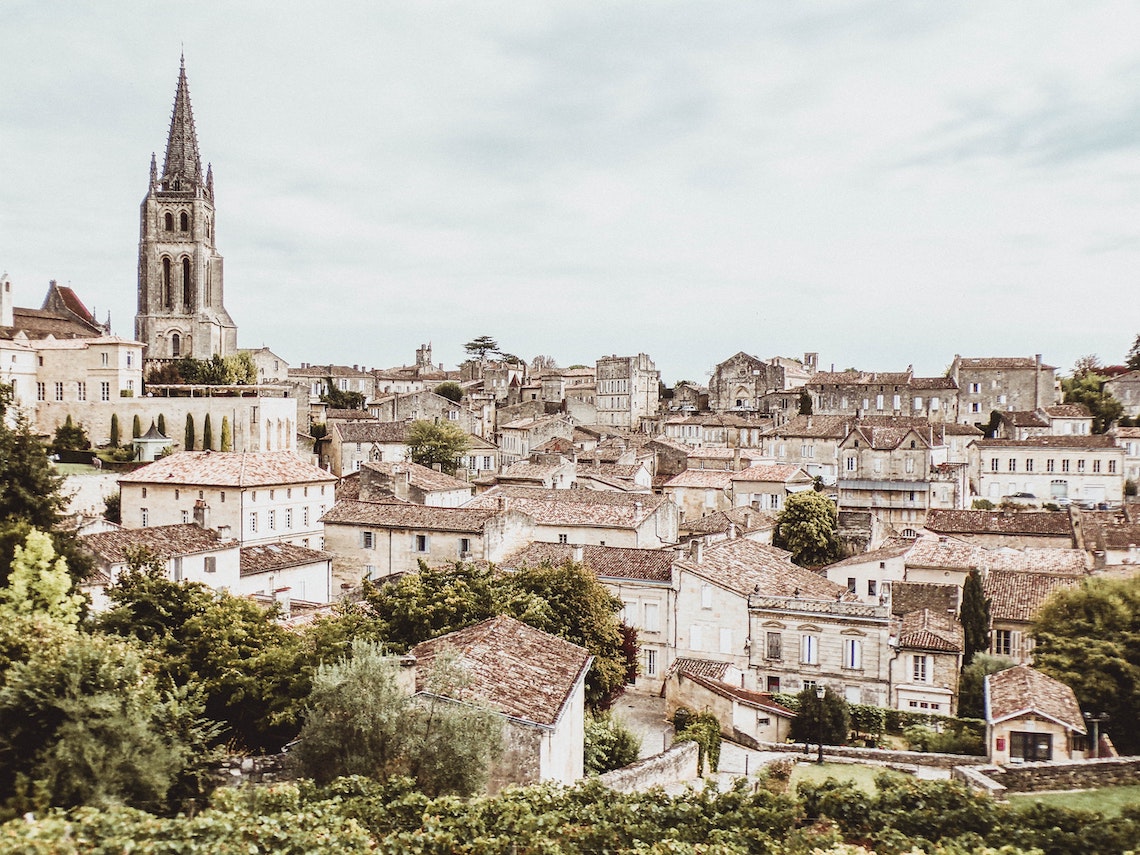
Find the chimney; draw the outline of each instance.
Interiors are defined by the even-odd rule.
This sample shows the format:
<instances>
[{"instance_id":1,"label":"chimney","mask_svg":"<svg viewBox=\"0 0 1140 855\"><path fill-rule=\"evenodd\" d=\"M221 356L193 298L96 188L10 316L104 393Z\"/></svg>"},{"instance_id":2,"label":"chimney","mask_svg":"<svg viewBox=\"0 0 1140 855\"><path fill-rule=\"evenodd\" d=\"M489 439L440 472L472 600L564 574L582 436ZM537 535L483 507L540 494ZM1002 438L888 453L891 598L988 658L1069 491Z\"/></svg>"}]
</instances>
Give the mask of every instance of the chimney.
<instances>
[{"instance_id":1,"label":"chimney","mask_svg":"<svg viewBox=\"0 0 1140 855\"><path fill-rule=\"evenodd\" d=\"M743 519L744 531L747 532L751 529L752 525L752 515L751 511L746 511Z\"/></svg>"},{"instance_id":2,"label":"chimney","mask_svg":"<svg viewBox=\"0 0 1140 855\"><path fill-rule=\"evenodd\" d=\"M727 533L727 537L729 540L733 540L737 538L737 531L735 523L729 522Z\"/></svg>"},{"instance_id":3,"label":"chimney","mask_svg":"<svg viewBox=\"0 0 1140 855\"><path fill-rule=\"evenodd\" d=\"M6 272L0 278L0 327L10 327L14 326L14 319L13 302L11 282Z\"/></svg>"},{"instance_id":4,"label":"chimney","mask_svg":"<svg viewBox=\"0 0 1140 855\"><path fill-rule=\"evenodd\" d=\"M572 560L576 563L581 563L584 559L584 547L581 545L575 545L572 549Z\"/></svg>"},{"instance_id":5,"label":"chimney","mask_svg":"<svg viewBox=\"0 0 1140 855\"><path fill-rule=\"evenodd\" d=\"M408 653L398 659L399 668L397 675L397 686L404 694L410 697L415 694L416 686L417 661L415 655Z\"/></svg>"},{"instance_id":6,"label":"chimney","mask_svg":"<svg viewBox=\"0 0 1140 855\"><path fill-rule=\"evenodd\" d=\"M200 499L195 501L193 512L193 519L195 524L204 530L209 528L209 505L203 500Z\"/></svg>"},{"instance_id":7,"label":"chimney","mask_svg":"<svg viewBox=\"0 0 1140 855\"><path fill-rule=\"evenodd\" d=\"M698 537L691 541L689 545L690 559L698 564L702 563L703 557L703 540Z\"/></svg>"},{"instance_id":8,"label":"chimney","mask_svg":"<svg viewBox=\"0 0 1140 855\"><path fill-rule=\"evenodd\" d=\"M402 467L395 467L393 471L393 492L396 498L406 501L410 500L409 499L410 472L406 469Z\"/></svg>"},{"instance_id":9,"label":"chimney","mask_svg":"<svg viewBox=\"0 0 1140 855\"><path fill-rule=\"evenodd\" d=\"M741 459L741 449L738 443L734 450L733 465L733 471L738 472L742 470Z\"/></svg>"}]
</instances>

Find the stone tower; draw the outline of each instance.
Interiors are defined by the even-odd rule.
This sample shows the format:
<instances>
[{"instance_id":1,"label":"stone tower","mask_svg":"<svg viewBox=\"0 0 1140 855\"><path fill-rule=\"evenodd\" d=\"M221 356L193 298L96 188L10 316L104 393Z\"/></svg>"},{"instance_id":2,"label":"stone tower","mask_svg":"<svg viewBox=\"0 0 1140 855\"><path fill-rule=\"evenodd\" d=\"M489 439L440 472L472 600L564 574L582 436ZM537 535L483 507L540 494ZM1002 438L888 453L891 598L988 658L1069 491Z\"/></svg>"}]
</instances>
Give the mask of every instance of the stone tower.
<instances>
[{"instance_id":1,"label":"stone tower","mask_svg":"<svg viewBox=\"0 0 1140 855\"><path fill-rule=\"evenodd\" d=\"M198 359L232 355L237 349L237 327L223 305L223 259L214 246L216 233L212 165L203 175L183 58L179 73L164 163L160 174L152 153L149 190L141 205L139 254L138 305L135 324L135 337L147 346L145 353L147 360L166 360L188 355Z\"/></svg>"}]
</instances>

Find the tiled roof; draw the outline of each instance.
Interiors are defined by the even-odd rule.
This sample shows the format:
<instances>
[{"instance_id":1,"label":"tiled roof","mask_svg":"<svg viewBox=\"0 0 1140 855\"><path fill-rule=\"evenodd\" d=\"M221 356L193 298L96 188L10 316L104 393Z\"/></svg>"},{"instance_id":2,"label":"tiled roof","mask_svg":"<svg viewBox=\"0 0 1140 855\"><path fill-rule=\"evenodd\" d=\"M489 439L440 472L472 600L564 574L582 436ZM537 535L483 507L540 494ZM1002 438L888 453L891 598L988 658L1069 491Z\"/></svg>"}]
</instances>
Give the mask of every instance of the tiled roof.
<instances>
[{"instance_id":1,"label":"tiled roof","mask_svg":"<svg viewBox=\"0 0 1140 855\"><path fill-rule=\"evenodd\" d=\"M702 488L728 490L731 486L733 473L729 470L686 469L669 479L664 485L664 489L675 488Z\"/></svg>"},{"instance_id":2,"label":"tiled roof","mask_svg":"<svg viewBox=\"0 0 1140 855\"><path fill-rule=\"evenodd\" d=\"M918 649L942 652L961 653L964 649L964 639L962 626L954 615L942 610L923 609L902 614L897 643L900 648Z\"/></svg>"},{"instance_id":3,"label":"tiled roof","mask_svg":"<svg viewBox=\"0 0 1140 855\"><path fill-rule=\"evenodd\" d=\"M890 426L871 424L860 422L853 428L853 432L863 437L869 447L878 450L892 450L898 448L907 437L913 437L925 447L929 447L931 438L930 431L909 425L894 425Z\"/></svg>"},{"instance_id":4,"label":"tiled roof","mask_svg":"<svg viewBox=\"0 0 1140 855\"><path fill-rule=\"evenodd\" d=\"M991 602L991 616L993 620L1024 622L1031 621L1049 596L1056 591L1078 587L1084 576L1077 576L1004 570L998 569L988 573L983 582L984 592Z\"/></svg>"},{"instance_id":5,"label":"tiled roof","mask_svg":"<svg viewBox=\"0 0 1140 855\"><path fill-rule=\"evenodd\" d=\"M361 469L381 474L391 479L398 473L408 472L409 485L425 492L472 491L470 483L435 470L409 461L402 462L369 462L362 464Z\"/></svg>"},{"instance_id":6,"label":"tiled roof","mask_svg":"<svg viewBox=\"0 0 1140 855\"><path fill-rule=\"evenodd\" d=\"M1097 549L1118 551L1127 550L1140 545L1140 524L1119 522L1119 523L1101 524L1094 526Z\"/></svg>"},{"instance_id":7,"label":"tiled roof","mask_svg":"<svg viewBox=\"0 0 1140 855\"><path fill-rule=\"evenodd\" d=\"M124 551L128 548L146 547L163 559L236 547L239 541L230 538L222 539L216 530L204 529L193 523L187 523L134 529L120 529L83 536L80 540L84 546L108 564L116 564L126 561Z\"/></svg>"},{"instance_id":8,"label":"tiled roof","mask_svg":"<svg viewBox=\"0 0 1140 855\"><path fill-rule=\"evenodd\" d=\"M953 423L944 423L939 426L945 436L966 436L983 437L985 432L973 425Z\"/></svg>"},{"instance_id":9,"label":"tiled roof","mask_svg":"<svg viewBox=\"0 0 1140 855\"><path fill-rule=\"evenodd\" d=\"M552 490L518 486L500 485L477 496L464 506L468 509L496 508L501 497L506 507L523 512L542 525L599 526L615 528L636 528L671 499L664 496L593 490Z\"/></svg>"},{"instance_id":10,"label":"tiled roof","mask_svg":"<svg viewBox=\"0 0 1140 855\"><path fill-rule=\"evenodd\" d=\"M338 500L320 520L326 524L340 524L366 526L378 528L411 529L430 531L450 531L481 534L487 521L497 514L494 509L448 508L410 504L396 504L380 502L364 502L348 500Z\"/></svg>"},{"instance_id":11,"label":"tiled roof","mask_svg":"<svg viewBox=\"0 0 1140 855\"><path fill-rule=\"evenodd\" d=\"M685 657L678 657L663 676L667 681L674 673L683 672L689 675L697 675L722 682L732 664L727 662Z\"/></svg>"},{"instance_id":12,"label":"tiled roof","mask_svg":"<svg viewBox=\"0 0 1140 855\"><path fill-rule=\"evenodd\" d=\"M549 727L557 724L574 689L591 662L591 656L586 649L505 616L500 616L416 645L412 651L417 661L417 690L424 690L425 678L435 657L448 649L455 649L471 683L459 693L461 699L478 699L506 715Z\"/></svg>"},{"instance_id":13,"label":"tiled roof","mask_svg":"<svg viewBox=\"0 0 1140 855\"><path fill-rule=\"evenodd\" d=\"M1016 512L976 510L951 510L933 509L928 512L924 527L929 531L940 534L990 534L1052 536L1072 538L1073 530L1070 515L1062 511L1038 511Z\"/></svg>"},{"instance_id":14,"label":"tiled roof","mask_svg":"<svg viewBox=\"0 0 1140 855\"><path fill-rule=\"evenodd\" d=\"M319 482L335 482L337 477L306 462L291 452L230 452L182 451L163 458L120 477L119 484L155 484L224 486L241 488Z\"/></svg>"},{"instance_id":15,"label":"tiled roof","mask_svg":"<svg viewBox=\"0 0 1140 855\"><path fill-rule=\"evenodd\" d=\"M499 479L515 479L543 481L556 475L561 468L559 464L540 464L524 462L519 462L509 466L499 475Z\"/></svg>"},{"instance_id":16,"label":"tiled roof","mask_svg":"<svg viewBox=\"0 0 1140 855\"><path fill-rule=\"evenodd\" d=\"M879 372L846 371L842 372L817 372L808 382L808 387L816 387L823 385L908 385L912 377L912 372Z\"/></svg>"},{"instance_id":17,"label":"tiled roof","mask_svg":"<svg viewBox=\"0 0 1140 855\"><path fill-rule=\"evenodd\" d=\"M1044 408L1045 413L1052 418L1091 418L1091 413L1087 406L1083 404L1062 404L1060 405L1048 406Z\"/></svg>"},{"instance_id":18,"label":"tiled roof","mask_svg":"<svg viewBox=\"0 0 1140 855\"><path fill-rule=\"evenodd\" d=\"M376 421L376 417L366 410L358 409L331 409L326 411L326 418L330 420L337 420L350 422L369 421Z\"/></svg>"},{"instance_id":19,"label":"tiled roof","mask_svg":"<svg viewBox=\"0 0 1140 855\"><path fill-rule=\"evenodd\" d=\"M732 461L739 454L742 460L760 459L765 455L758 449L707 447L688 448L687 455L690 460L709 460Z\"/></svg>"},{"instance_id":20,"label":"tiled roof","mask_svg":"<svg viewBox=\"0 0 1140 855\"><path fill-rule=\"evenodd\" d=\"M1036 366L1035 358L1026 357L992 357L988 358L959 358L959 368L971 369L1004 370L1033 370ZM1042 364L1041 368L1052 371L1055 367Z\"/></svg>"},{"instance_id":21,"label":"tiled roof","mask_svg":"<svg viewBox=\"0 0 1140 855\"><path fill-rule=\"evenodd\" d=\"M243 546L240 552L240 576L247 576L330 560L331 554L286 542Z\"/></svg>"},{"instance_id":22,"label":"tiled roof","mask_svg":"<svg viewBox=\"0 0 1140 855\"><path fill-rule=\"evenodd\" d=\"M1001 414L1001 419L1006 422L1015 427L1027 427L1048 428L1050 423L1044 411L1031 410L1033 411L1014 411L1006 412Z\"/></svg>"},{"instance_id":23,"label":"tiled roof","mask_svg":"<svg viewBox=\"0 0 1140 855\"><path fill-rule=\"evenodd\" d=\"M979 449L1021 447L1064 448L1076 450L1091 450L1116 447L1113 438L1107 435L1048 435L1027 438L1022 440L1006 439L980 439L973 442Z\"/></svg>"},{"instance_id":24,"label":"tiled roof","mask_svg":"<svg viewBox=\"0 0 1140 855\"><path fill-rule=\"evenodd\" d=\"M553 437L532 449L534 452L568 454L574 447L573 442L569 439L562 437Z\"/></svg>"},{"instance_id":25,"label":"tiled roof","mask_svg":"<svg viewBox=\"0 0 1140 855\"><path fill-rule=\"evenodd\" d=\"M1026 665L1020 665L985 677L987 722L993 724L1025 714L1035 713L1047 717L1080 734L1086 733L1079 705L1072 688Z\"/></svg>"},{"instance_id":26,"label":"tiled roof","mask_svg":"<svg viewBox=\"0 0 1140 855\"><path fill-rule=\"evenodd\" d=\"M957 388L957 383L950 377L943 376L926 378L912 377L908 385L909 389L914 390L952 390Z\"/></svg>"},{"instance_id":27,"label":"tiled roof","mask_svg":"<svg viewBox=\"0 0 1140 855\"><path fill-rule=\"evenodd\" d=\"M650 445L658 445L676 451L685 453L686 455L690 452L691 448L662 434L654 437L650 440Z\"/></svg>"},{"instance_id":28,"label":"tiled roof","mask_svg":"<svg viewBox=\"0 0 1140 855\"><path fill-rule=\"evenodd\" d=\"M582 563L600 577L607 577L662 582L670 582L675 554L672 550L658 550L585 545L581 547L565 544L534 542L500 562L500 566L510 569L525 566L535 567L545 564L559 566L572 560L576 548L582 548Z\"/></svg>"},{"instance_id":29,"label":"tiled roof","mask_svg":"<svg viewBox=\"0 0 1140 855\"><path fill-rule=\"evenodd\" d=\"M784 483L790 481L812 481L811 477L798 466L782 464L765 465L761 464L748 467L731 473L731 480L735 482L771 482Z\"/></svg>"},{"instance_id":30,"label":"tiled roof","mask_svg":"<svg viewBox=\"0 0 1140 855\"><path fill-rule=\"evenodd\" d=\"M577 467L577 475L582 476L600 476L621 479L633 479L644 467L640 464L594 463L579 463Z\"/></svg>"},{"instance_id":31,"label":"tiled roof","mask_svg":"<svg viewBox=\"0 0 1140 855\"><path fill-rule=\"evenodd\" d=\"M892 614L900 615L925 610L936 612L949 613L957 611L960 587L952 584L903 582L893 582L891 588Z\"/></svg>"},{"instance_id":32,"label":"tiled roof","mask_svg":"<svg viewBox=\"0 0 1140 855\"><path fill-rule=\"evenodd\" d=\"M803 437L841 439L847 435L854 420L847 416L811 415L813 416L796 416L783 425L774 429L770 434L774 437Z\"/></svg>"},{"instance_id":33,"label":"tiled roof","mask_svg":"<svg viewBox=\"0 0 1140 855\"><path fill-rule=\"evenodd\" d=\"M500 426L500 430L529 430L559 421L566 422L565 417L557 415L549 416L527 417L514 420Z\"/></svg>"},{"instance_id":34,"label":"tiled roof","mask_svg":"<svg viewBox=\"0 0 1140 855\"><path fill-rule=\"evenodd\" d=\"M689 534L711 534L727 532L730 524L735 525L738 533L741 535L773 528L775 524L776 514L757 510L747 507L738 507L729 510L708 514L702 517L686 520L680 524L680 528Z\"/></svg>"},{"instance_id":35,"label":"tiled roof","mask_svg":"<svg viewBox=\"0 0 1140 855\"><path fill-rule=\"evenodd\" d=\"M354 442L383 443L406 443L408 421L390 422L367 421L363 420L334 425L334 429L338 432L343 442L350 443Z\"/></svg>"},{"instance_id":36,"label":"tiled roof","mask_svg":"<svg viewBox=\"0 0 1140 855\"><path fill-rule=\"evenodd\" d=\"M1086 572L1088 561L1087 555L1081 550L1057 548L1033 548L1020 550L1006 549L989 549L943 536L941 537L919 537L906 557L906 567L944 569L964 571L975 569L981 571L1000 569L1027 572L1048 572L1080 576Z\"/></svg>"},{"instance_id":37,"label":"tiled roof","mask_svg":"<svg viewBox=\"0 0 1140 855\"><path fill-rule=\"evenodd\" d=\"M694 682L711 691L720 695L786 718L794 718L798 715L793 711L777 703L769 693L762 693L750 691L719 680L708 678L682 668L682 673Z\"/></svg>"},{"instance_id":38,"label":"tiled roof","mask_svg":"<svg viewBox=\"0 0 1140 855\"><path fill-rule=\"evenodd\" d=\"M847 589L817 574L794 565L789 558L791 553L747 539L739 538L704 546L700 563L690 555L678 558L677 565L738 594L748 596L757 590L763 596L833 599L847 593Z\"/></svg>"},{"instance_id":39,"label":"tiled roof","mask_svg":"<svg viewBox=\"0 0 1140 855\"><path fill-rule=\"evenodd\" d=\"M37 309L13 307L13 327L0 328L5 333L4 338L9 338L22 331L29 339L40 339L51 335L57 338L92 338L100 335L102 328L94 328L77 320L63 317L51 312Z\"/></svg>"},{"instance_id":40,"label":"tiled roof","mask_svg":"<svg viewBox=\"0 0 1140 855\"><path fill-rule=\"evenodd\" d=\"M1111 434L1123 438L1140 438L1140 427L1121 427L1117 426L1112 429Z\"/></svg>"}]
</instances>

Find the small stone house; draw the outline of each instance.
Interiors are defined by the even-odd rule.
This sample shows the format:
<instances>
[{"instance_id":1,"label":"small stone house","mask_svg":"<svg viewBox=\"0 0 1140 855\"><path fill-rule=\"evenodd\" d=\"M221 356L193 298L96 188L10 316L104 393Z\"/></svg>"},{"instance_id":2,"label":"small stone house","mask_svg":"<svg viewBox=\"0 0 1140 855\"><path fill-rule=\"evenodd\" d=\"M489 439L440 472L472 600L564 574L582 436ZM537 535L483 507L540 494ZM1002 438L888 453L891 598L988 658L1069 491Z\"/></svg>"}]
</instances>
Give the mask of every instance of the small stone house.
<instances>
[{"instance_id":1,"label":"small stone house","mask_svg":"<svg viewBox=\"0 0 1140 855\"><path fill-rule=\"evenodd\" d=\"M988 757L996 765L1085 759L1086 754L1086 730L1079 705L1070 687L1026 665L1020 665L985 677L984 691Z\"/></svg>"},{"instance_id":2,"label":"small stone house","mask_svg":"<svg viewBox=\"0 0 1140 855\"><path fill-rule=\"evenodd\" d=\"M712 712L720 722L723 736L745 746L757 748L764 742L782 743L790 737L792 720L796 717L796 713L777 703L770 694L746 690L736 683L710 677L685 666L694 660L678 660L682 667L674 669L665 682L664 692L669 710L684 706L697 711Z\"/></svg>"},{"instance_id":3,"label":"small stone house","mask_svg":"<svg viewBox=\"0 0 1140 855\"><path fill-rule=\"evenodd\" d=\"M570 786L584 775L585 679L594 658L584 648L506 616L499 616L416 645L411 651L416 660L416 693L424 693L427 674L436 656L453 649L471 681L453 700L482 702L504 717L504 752L492 768L488 789L492 795L508 785L525 785L547 781Z\"/></svg>"},{"instance_id":4,"label":"small stone house","mask_svg":"<svg viewBox=\"0 0 1140 855\"><path fill-rule=\"evenodd\" d=\"M952 715L956 714L959 676L964 648L963 630L955 615L944 611L922 609L905 614L896 622L892 640L896 653L891 662L892 707L902 710Z\"/></svg>"}]
</instances>

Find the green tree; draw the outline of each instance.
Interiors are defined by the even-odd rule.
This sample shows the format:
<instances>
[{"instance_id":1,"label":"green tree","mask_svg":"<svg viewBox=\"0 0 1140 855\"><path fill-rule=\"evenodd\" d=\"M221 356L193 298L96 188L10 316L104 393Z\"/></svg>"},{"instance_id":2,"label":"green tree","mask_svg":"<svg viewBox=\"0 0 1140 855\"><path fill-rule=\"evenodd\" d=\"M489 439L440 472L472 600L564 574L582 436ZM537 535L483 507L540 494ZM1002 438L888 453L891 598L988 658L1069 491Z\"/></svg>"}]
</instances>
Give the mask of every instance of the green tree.
<instances>
[{"instance_id":1,"label":"green tree","mask_svg":"<svg viewBox=\"0 0 1140 855\"><path fill-rule=\"evenodd\" d=\"M50 450L57 453L61 452L84 451L90 448L90 441L86 431L82 425L75 425L70 414L68 414L63 425L58 426L55 430Z\"/></svg>"},{"instance_id":2,"label":"green tree","mask_svg":"<svg viewBox=\"0 0 1140 855\"><path fill-rule=\"evenodd\" d=\"M112 448L116 448L120 446L121 435L119 419L117 413L113 413L111 417L110 426L110 444Z\"/></svg>"},{"instance_id":3,"label":"green tree","mask_svg":"<svg viewBox=\"0 0 1140 855\"><path fill-rule=\"evenodd\" d=\"M792 553L792 561L801 566L819 566L836 560L840 554L840 546L837 534L838 513L835 504L823 494L808 490L788 496L783 510L778 514L773 534L773 544Z\"/></svg>"},{"instance_id":4,"label":"green tree","mask_svg":"<svg viewBox=\"0 0 1140 855\"><path fill-rule=\"evenodd\" d=\"M58 623L74 626L78 623L84 607L84 596L72 591L73 585L65 559L57 557L50 535L33 528L28 534L24 545L16 548L5 588L0 588L0 611L22 615L41 614Z\"/></svg>"},{"instance_id":5,"label":"green tree","mask_svg":"<svg viewBox=\"0 0 1140 855\"><path fill-rule=\"evenodd\" d=\"M616 717L609 711L595 713L588 713L585 720L584 766L587 773L600 774L629 765L639 758L641 747L641 739L620 719Z\"/></svg>"},{"instance_id":6,"label":"green tree","mask_svg":"<svg viewBox=\"0 0 1140 855\"><path fill-rule=\"evenodd\" d=\"M455 664L454 657L438 656L426 678L424 695L413 696L411 687L402 687L398 659L385 655L382 645L355 640L350 657L319 667L314 677L306 719L292 757L299 771L321 783L343 775L361 775L380 780L404 773L415 778L421 790L433 796L445 793L472 795L485 786L491 763L502 747L502 718L483 706L466 701L461 704L450 701L466 685L466 677Z\"/></svg>"},{"instance_id":7,"label":"green tree","mask_svg":"<svg viewBox=\"0 0 1140 855\"><path fill-rule=\"evenodd\" d=\"M147 672L142 655L134 645L119 639L75 633L61 646L35 649L27 661L12 664L0 694L0 797L9 816L50 806L68 807L87 805L103 808L126 804L162 811L168 796L199 795L205 780L204 767L213 757L206 747L217 729L201 718L201 704L191 692L162 693L154 676Z\"/></svg>"},{"instance_id":8,"label":"green tree","mask_svg":"<svg viewBox=\"0 0 1140 855\"><path fill-rule=\"evenodd\" d=\"M133 418L132 429L132 438L138 438L142 436L142 430L141 419L139 415L135 414Z\"/></svg>"},{"instance_id":9,"label":"green tree","mask_svg":"<svg viewBox=\"0 0 1140 855\"><path fill-rule=\"evenodd\" d=\"M824 745L840 745L846 743L850 727L850 713L846 701L829 687L825 689L825 694L822 702L817 696L816 687L807 687L797 694L799 705L797 717L792 720L791 732L792 738L796 741L807 743L818 743L821 738L821 717L822 719L822 740Z\"/></svg>"},{"instance_id":10,"label":"green tree","mask_svg":"<svg viewBox=\"0 0 1140 855\"><path fill-rule=\"evenodd\" d=\"M319 398L331 409L363 410L366 402L365 396L360 392L338 389L332 375L325 378L326 390Z\"/></svg>"},{"instance_id":11,"label":"green tree","mask_svg":"<svg viewBox=\"0 0 1140 855\"><path fill-rule=\"evenodd\" d=\"M962 670L959 685L959 695L957 715L961 718L971 718L980 719L984 718L984 677L1007 669L1016 664L1012 660L979 652Z\"/></svg>"},{"instance_id":12,"label":"green tree","mask_svg":"<svg viewBox=\"0 0 1140 855\"><path fill-rule=\"evenodd\" d=\"M213 439L211 419L211 415L207 413L204 418L203 427L202 449L208 451L213 449Z\"/></svg>"},{"instance_id":13,"label":"green tree","mask_svg":"<svg viewBox=\"0 0 1140 855\"><path fill-rule=\"evenodd\" d=\"M1079 377L1075 376L1062 379L1062 388L1065 404L1084 404L1093 416L1093 433L1100 434L1105 433L1112 424L1123 415L1123 405L1113 397L1109 391L1104 388L1105 377L1095 373L1088 373Z\"/></svg>"},{"instance_id":14,"label":"green tree","mask_svg":"<svg viewBox=\"0 0 1140 855\"><path fill-rule=\"evenodd\" d=\"M464 345L464 350L472 357L481 361L486 358L487 353L499 350L499 343L491 336L483 335L475 338Z\"/></svg>"},{"instance_id":15,"label":"green tree","mask_svg":"<svg viewBox=\"0 0 1140 855\"><path fill-rule=\"evenodd\" d=\"M252 385L257 383L258 379L256 366L249 351L242 351L224 358L226 385Z\"/></svg>"},{"instance_id":16,"label":"green tree","mask_svg":"<svg viewBox=\"0 0 1140 855\"><path fill-rule=\"evenodd\" d=\"M220 450L223 452L233 452L232 432L229 421L227 416L223 416L221 425L220 442Z\"/></svg>"},{"instance_id":17,"label":"green tree","mask_svg":"<svg viewBox=\"0 0 1140 855\"><path fill-rule=\"evenodd\" d=\"M964 581L960 611L960 619L963 628L965 645L963 664L968 665L976 653L984 651L988 648L991 615L990 600L985 595L980 575L977 570L971 570Z\"/></svg>"},{"instance_id":18,"label":"green tree","mask_svg":"<svg viewBox=\"0 0 1140 855\"><path fill-rule=\"evenodd\" d=\"M184 432L184 442L183 446L185 451L191 451L195 449L195 426L192 414L187 413Z\"/></svg>"},{"instance_id":19,"label":"green tree","mask_svg":"<svg viewBox=\"0 0 1140 855\"><path fill-rule=\"evenodd\" d=\"M169 436L166 432L166 422L164 414L160 413L157 420L157 428L160 433L164 436Z\"/></svg>"},{"instance_id":20,"label":"green tree","mask_svg":"<svg viewBox=\"0 0 1140 855\"><path fill-rule=\"evenodd\" d=\"M1126 359L1126 365L1129 370L1140 370L1140 335L1137 336L1128 352Z\"/></svg>"},{"instance_id":21,"label":"green tree","mask_svg":"<svg viewBox=\"0 0 1140 855\"><path fill-rule=\"evenodd\" d=\"M1082 709L1092 712L1106 712L1112 717L1105 728L1122 754L1140 753L1140 731L1134 725L1140 718L1140 576L1124 579L1093 577L1084 581L1079 587L1056 592L1043 605L1034 621L1033 634L1036 639L1034 654L1035 667L1073 688Z\"/></svg>"},{"instance_id":22,"label":"green tree","mask_svg":"<svg viewBox=\"0 0 1140 855\"><path fill-rule=\"evenodd\" d=\"M456 472L458 459L469 447L469 438L467 433L457 426L447 422L434 422L425 420L413 421L407 430L406 441L413 462L425 466L431 467L438 464L443 472L452 475Z\"/></svg>"},{"instance_id":23,"label":"green tree","mask_svg":"<svg viewBox=\"0 0 1140 855\"><path fill-rule=\"evenodd\" d=\"M113 493L105 496L104 499L105 508L102 516L107 520L118 524L121 523L121 493Z\"/></svg>"},{"instance_id":24,"label":"green tree","mask_svg":"<svg viewBox=\"0 0 1140 855\"><path fill-rule=\"evenodd\" d=\"M799 398L799 415L813 415L813 401L811 395L806 389L801 390Z\"/></svg>"},{"instance_id":25,"label":"green tree","mask_svg":"<svg viewBox=\"0 0 1140 855\"><path fill-rule=\"evenodd\" d=\"M438 385L434 390L435 394L457 403L462 400L463 394L462 389L458 383L454 381L447 381Z\"/></svg>"}]
</instances>

